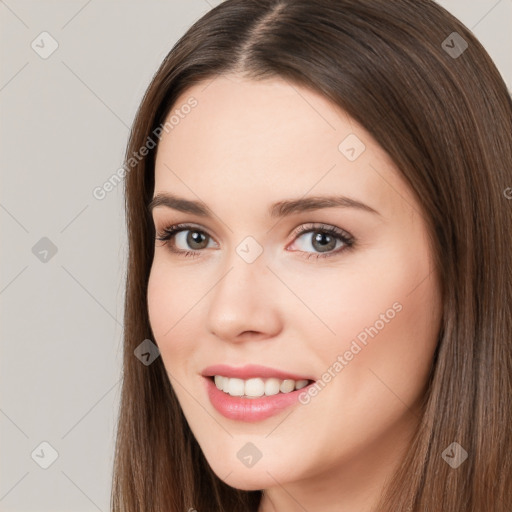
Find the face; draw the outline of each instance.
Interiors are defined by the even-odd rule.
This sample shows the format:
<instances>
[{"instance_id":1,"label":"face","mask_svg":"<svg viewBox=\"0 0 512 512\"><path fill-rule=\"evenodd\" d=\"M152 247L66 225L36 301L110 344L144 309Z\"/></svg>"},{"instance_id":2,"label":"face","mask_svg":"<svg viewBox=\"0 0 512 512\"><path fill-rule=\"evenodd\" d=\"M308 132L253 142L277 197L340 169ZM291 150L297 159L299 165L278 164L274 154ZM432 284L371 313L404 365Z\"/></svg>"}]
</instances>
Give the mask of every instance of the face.
<instances>
[{"instance_id":1,"label":"face","mask_svg":"<svg viewBox=\"0 0 512 512\"><path fill-rule=\"evenodd\" d=\"M194 85L177 100L157 149L154 197L169 195L201 204L205 212L193 210L184 202L156 201L152 213L157 237L165 238L165 230L176 224L183 225L166 240L155 240L155 252L149 280L148 303L151 327L169 378L190 427L214 472L231 486L243 489L268 489L283 485L296 494L311 486L328 488L329 481L368 482L378 474L398 460L418 423L417 405L424 393L440 326L441 300L425 223L418 204L386 153L356 121L319 94L281 80L249 81L233 75ZM330 198L334 201L312 202L311 198ZM268 396L248 398L267 390ZM219 391L210 375L218 376Z\"/></svg>"}]
</instances>

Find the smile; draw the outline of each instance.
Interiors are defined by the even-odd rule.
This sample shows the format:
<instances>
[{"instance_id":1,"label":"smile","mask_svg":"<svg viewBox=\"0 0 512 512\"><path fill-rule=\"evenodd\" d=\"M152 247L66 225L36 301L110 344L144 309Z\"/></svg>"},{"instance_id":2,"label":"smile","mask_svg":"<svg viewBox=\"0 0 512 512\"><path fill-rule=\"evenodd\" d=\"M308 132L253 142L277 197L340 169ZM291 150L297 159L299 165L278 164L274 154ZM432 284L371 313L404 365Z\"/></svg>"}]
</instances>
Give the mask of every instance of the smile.
<instances>
[{"instance_id":1,"label":"smile","mask_svg":"<svg viewBox=\"0 0 512 512\"><path fill-rule=\"evenodd\" d=\"M214 375L214 381L217 389L231 396L235 396L247 398L256 398L264 396L272 396L281 393L289 393L303 388L308 385L311 381L307 380L301 380L269 378L267 379L257 377L245 380L238 378L232 378L220 375Z\"/></svg>"},{"instance_id":2,"label":"smile","mask_svg":"<svg viewBox=\"0 0 512 512\"><path fill-rule=\"evenodd\" d=\"M247 422L254 422L261 421L278 414L289 407L301 404L299 397L300 393L307 393L310 386L314 386L316 381L304 380L297 381L289 379L282 380L273 378L265 380L258 378L250 378L245 381L237 378L230 378L217 375L217 385L214 377L202 377L206 387L206 394L213 408L224 417L231 420ZM268 386L269 391L274 392L279 384L279 391L271 395L248 396L246 389L247 384L249 388L248 393L260 392ZM240 394L232 395L217 387L221 382L223 388L227 381L228 390L233 386L235 392ZM281 391L281 385L285 391Z\"/></svg>"}]
</instances>

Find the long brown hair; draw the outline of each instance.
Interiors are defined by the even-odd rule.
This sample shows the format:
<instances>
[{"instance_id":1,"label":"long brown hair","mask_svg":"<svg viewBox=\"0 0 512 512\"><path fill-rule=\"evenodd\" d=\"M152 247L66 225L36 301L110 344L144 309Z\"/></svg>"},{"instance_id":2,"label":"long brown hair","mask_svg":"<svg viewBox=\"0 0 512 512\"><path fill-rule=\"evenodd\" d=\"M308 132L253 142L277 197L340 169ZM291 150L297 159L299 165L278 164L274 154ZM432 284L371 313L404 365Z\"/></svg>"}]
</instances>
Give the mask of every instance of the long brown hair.
<instances>
[{"instance_id":1,"label":"long brown hair","mask_svg":"<svg viewBox=\"0 0 512 512\"><path fill-rule=\"evenodd\" d=\"M427 222L443 296L443 319L424 403L424 415L403 462L385 490L377 511L510 512L512 505L512 265L510 250L512 215L512 101L507 87L487 52L469 30L443 8L429 0L227 0L198 20L176 44L161 64L147 90L134 121L126 153L125 195L129 246L124 319L124 368L112 487L113 512L228 511L257 511L262 492L232 489L213 473L190 429L171 386L160 357L146 367L134 355L134 350L144 339L153 339L147 311L147 286L154 250L154 228L147 206L153 195L155 149L139 160L134 157L165 121L179 95L192 85L234 71L254 80L279 77L325 95L361 124L388 153L418 199ZM443 460L442 453L456 441L469 455L456 470Z\"/></svg>"}]
</instances>

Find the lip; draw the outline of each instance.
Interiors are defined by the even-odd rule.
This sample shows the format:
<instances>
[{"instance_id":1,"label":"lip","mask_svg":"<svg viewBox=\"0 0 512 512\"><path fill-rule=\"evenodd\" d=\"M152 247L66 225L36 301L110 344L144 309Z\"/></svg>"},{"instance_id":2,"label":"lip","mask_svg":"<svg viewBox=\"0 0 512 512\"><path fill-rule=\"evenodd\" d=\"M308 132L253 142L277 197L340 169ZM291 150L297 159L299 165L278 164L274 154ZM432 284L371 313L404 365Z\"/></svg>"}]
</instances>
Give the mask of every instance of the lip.
<instances>
[{"instance_id":1,"label":"lip","mask_svg":"<svg viewBox=\"0 0 512 512\"><path fill-rule=\"evenodd\" d=\"M299 403L299 394L308 391L309 387L315 385L315 380L311 383L303 388L287 393L280 393L270 396L264 396L260 398L247 398L232 396L217 388L213 380L210 376L203 376L205 383L207 394L211 403L216 410L226 418L239 421L250 422L254 422L261 421L277 414L287 408ZM220 372L215 375L224 375Z\"/></svg>"},{"instance_id":2,"label":"lip","mask_svg":"<svg viewBox=\"0 0 512 512\"><path fill-rule=\"evenodd\" d=\"M311 380L315 382L316 378L309 376L303 376L264 366L251 364L240 367L234 367L224 364L219 364L205 367L201 373L205 377L211 377L217 375L233 378L239 378L245 380L258 377L265 378L276 378L282 380L289 379L296 380Z\"/></svg>"}]
</instances>

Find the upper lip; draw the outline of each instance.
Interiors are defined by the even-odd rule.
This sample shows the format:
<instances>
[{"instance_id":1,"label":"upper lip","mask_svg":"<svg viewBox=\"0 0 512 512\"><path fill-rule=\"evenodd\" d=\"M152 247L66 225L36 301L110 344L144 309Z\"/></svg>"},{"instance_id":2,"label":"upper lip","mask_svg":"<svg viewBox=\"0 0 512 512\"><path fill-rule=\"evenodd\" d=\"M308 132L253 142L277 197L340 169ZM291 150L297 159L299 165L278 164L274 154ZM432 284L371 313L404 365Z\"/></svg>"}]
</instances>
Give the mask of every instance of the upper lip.
<instances>
[{"instance_id":1,"label":"upper lip","mask_svg":"<svg viewBox=\"0 0 512 512\"><path fill-rule=\"evenodd\" d=\"M201 373L203 376L208 377L219 375L232 378L239 378L245 380L258 377L267 378L276 378L282 380L288 379L295 380L316 380L310 376L304 376L264 366L251 364L240 367L235 367L224 364L216 364L204 368Z\"/></svg>"}]
</instances>

